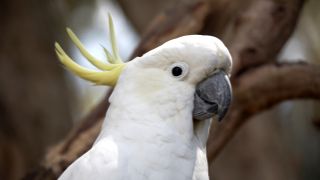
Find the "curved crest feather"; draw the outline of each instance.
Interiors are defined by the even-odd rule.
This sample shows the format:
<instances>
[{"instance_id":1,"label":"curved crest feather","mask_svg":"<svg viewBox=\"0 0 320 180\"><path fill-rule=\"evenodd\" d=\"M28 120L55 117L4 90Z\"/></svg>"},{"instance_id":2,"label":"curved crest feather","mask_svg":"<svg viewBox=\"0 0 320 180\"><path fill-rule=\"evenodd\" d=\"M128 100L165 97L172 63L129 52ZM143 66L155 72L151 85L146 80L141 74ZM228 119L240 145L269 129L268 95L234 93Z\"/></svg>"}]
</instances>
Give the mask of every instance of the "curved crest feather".
<instances>
[{"instance_id":1,"label":"curved crest feather","mask_svg":"<svg viewBox=\"0 0 320 180\"><path fill-rule=\"evenodd\" d=\"M55 46L55 50L58 57L61 63L65 65L65 67L78 76L84 79L92 82L98 85L104 85L115 86L116 83L125 65L121 59L119 53L116 42L115 33L112 18L109 13L109 19L110 37L112 48L112 54L107 49L103 47L105 53L110 64L109 64L97 59L89 53L79 39L73 32L70 28L67 28L67 32L70 38L80 51L83 56L92 64L96 67L102 71L96 71L85 68L74 62L65 52L60 45L56 41Z\"/></svg>"}]
</instances>

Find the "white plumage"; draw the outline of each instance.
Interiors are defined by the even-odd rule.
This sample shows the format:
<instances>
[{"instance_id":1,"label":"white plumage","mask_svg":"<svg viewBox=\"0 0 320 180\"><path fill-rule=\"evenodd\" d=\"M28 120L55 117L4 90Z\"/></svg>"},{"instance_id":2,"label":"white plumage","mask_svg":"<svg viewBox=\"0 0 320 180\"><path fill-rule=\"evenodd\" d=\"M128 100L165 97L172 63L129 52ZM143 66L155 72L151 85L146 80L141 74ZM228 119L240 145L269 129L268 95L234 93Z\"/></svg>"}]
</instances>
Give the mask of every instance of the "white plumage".
<instances>
[{"instance_id":1,"label":"white plumage","mask_svg":"<svg viewBox=\"0 0 320 180\"><path fill-rule=\"evenodd\" d=\"M69 166L64 173L60 176L59 180L192 180L208 180L208 171L205 147L211 120L194 121L192 116L195 88L197 84L219 70L229 73L231 68L231 58L227 49L220 40L211 36L189 35L172 40L138 58L126 64L120 76L110 99L110 106L107 113L99 136L91 149ZM178 66L183 70L181 77L172 76L172 68Z\"/></svg>"}]
</instances>

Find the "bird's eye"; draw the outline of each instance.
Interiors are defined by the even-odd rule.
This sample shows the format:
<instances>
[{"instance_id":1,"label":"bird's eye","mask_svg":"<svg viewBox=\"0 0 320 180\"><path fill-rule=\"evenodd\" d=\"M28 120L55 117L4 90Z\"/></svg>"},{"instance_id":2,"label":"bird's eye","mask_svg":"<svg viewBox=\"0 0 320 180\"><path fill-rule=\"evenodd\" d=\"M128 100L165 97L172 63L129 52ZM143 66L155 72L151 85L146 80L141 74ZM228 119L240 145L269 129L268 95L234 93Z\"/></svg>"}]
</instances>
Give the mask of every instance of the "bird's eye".
<instances>
[{"instance_id":1,"label":"bird's eye","mask_svg":"<svg viewBox=\"0 0 320 180\"><path fill-rule=\"evenodd\" d=\"M187 64L182 62L178 62L180 63L175 63L170 66L169 70L172 76L178 79L182 79L184 77L188 74L188 71L189 69Z\"/></svg>"},{"instance_id":2,"label":"bird's eye","mask_svg":"<svg viewBox=\"0 0 320 180\"><path fill-rule=\"evenodd\" d=\"M178 77L176 76L180 76L183 72L182 68L178 66L176 66L172 68L172 75Z\"/></svg>"}]
</instances>

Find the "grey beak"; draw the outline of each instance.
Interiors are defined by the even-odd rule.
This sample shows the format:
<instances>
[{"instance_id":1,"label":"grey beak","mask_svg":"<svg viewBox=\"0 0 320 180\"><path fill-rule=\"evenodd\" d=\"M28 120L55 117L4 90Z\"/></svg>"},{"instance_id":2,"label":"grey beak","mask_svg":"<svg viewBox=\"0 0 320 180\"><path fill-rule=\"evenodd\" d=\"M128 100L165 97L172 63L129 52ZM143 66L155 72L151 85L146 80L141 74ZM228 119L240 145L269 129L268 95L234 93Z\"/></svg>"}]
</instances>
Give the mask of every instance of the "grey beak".
<instances>
[{"instance_id":1,"label":"grey beak","mask_svg":"<svg viewBox=\"0 0 320 180\"><path fill-rule=\"evenodd\" d=\"M231 102L232 94L231 85L228 76L224 72L220 71L220 72L214 74L197 85L195 93L194 102L193 118L197 120L204 120L212 117L217 115L218 121L222 120L226 113L228 109Z\"/></svg>"}]
</instances>

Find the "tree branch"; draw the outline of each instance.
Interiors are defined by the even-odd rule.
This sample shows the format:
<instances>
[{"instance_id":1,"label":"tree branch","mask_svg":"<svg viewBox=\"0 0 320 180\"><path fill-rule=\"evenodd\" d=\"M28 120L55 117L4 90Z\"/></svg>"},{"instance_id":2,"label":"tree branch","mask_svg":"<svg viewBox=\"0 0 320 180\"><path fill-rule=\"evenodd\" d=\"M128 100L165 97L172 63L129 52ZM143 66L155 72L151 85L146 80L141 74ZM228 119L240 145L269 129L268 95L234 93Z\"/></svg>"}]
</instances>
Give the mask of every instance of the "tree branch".
<instances>
[{"instance_id":1,"label":"tree branch","mask_svg":"<svg viewBox=\"0 0 320 180\"><path fill-rule=\"evenodd\" d=\"M231 30L224 35L227 47L230 43L229 47L233 60L232 82L234 91L233 102L225 119L214 132L212 130L208 141L208 162L212 162L225 145L245 120L256 113L267 108L267 107L262 108L257 104L262 102L258 102L262 96L253 94L252 89L241 90L250 86L243 86L255 79L249 79L249 81L245 82L248 78L241 80L239 78L247 77L246 72L254 67L258 69L254 71L265 70L264 68L257 68L257 66L265 64L269 62L274 62L278 53L293 31L304 2L304 0L255 0L234 21ZM263 89L265 84L261 84L259 91L264 92L268 89ZM255 95L253 99L256 104L250 105L252 96ZM261 83L259 79L254 83ZM268 66L267 70L273 69ZM257 108L259 111L252 111ZM256 75L264 76L258 73ZM290 77L290 73L286 78ZM265 74L267 77L269 74ZM249 104L251 108L248 108Z\"/></svg>"},{"instance_id":2,"label":"tree branch","mask_svg":"<svg viewBox=\"0 0 320 180\"><path fill-rule=\"evenodd\" d=\"M276 56L292 33L295 28L300 11L303 5L304 0L256 0L243 12L235 19L230 32L226 33L224 38L227 44L231 44L229 48L233 58L233 70L232 72L233 76L244 71L249 68L263 64L275 59Z\"/></svg>"},{"instance_id":3,"label":"tree branch","mask_svg":"<svg viewBox=\"0 0 320 180\"><path fill-rule=\"evenodd\" d=\"M192 34L200 32L204 24L203 23L209 12L209 5L206 1L200 0L202 1L195 1L187 3L179 4L165 11L155 18L152 22L150 26L144 34L140 43L140 45L134 52L132 57L135 57L141 55L154 48L169 40L185 35Z\"/></svg>"},{"instance_id":4,"label":"tree branch","mask_svg":"<svg viewBox=\"0 0 320 180\"><path fill-rule=\"evenodd\" d=\"M215 130L210 136L211 137L208 142L208 161L211 162L216 158L219 153L226 144L234 135L244 122L245 123L252 116L273 106L283 101L292 99L303 98L307 98L320 99L320 66L301 64L273 64L260 67L253 70L240 77L239 78L234 87L234 92L233 101L229 111L225 119Z\"/></svg>"}]
</instances>

